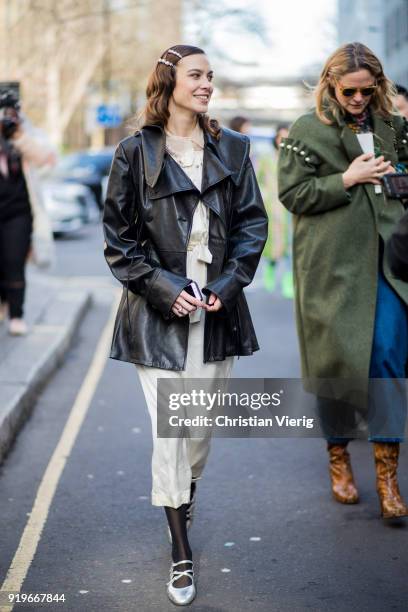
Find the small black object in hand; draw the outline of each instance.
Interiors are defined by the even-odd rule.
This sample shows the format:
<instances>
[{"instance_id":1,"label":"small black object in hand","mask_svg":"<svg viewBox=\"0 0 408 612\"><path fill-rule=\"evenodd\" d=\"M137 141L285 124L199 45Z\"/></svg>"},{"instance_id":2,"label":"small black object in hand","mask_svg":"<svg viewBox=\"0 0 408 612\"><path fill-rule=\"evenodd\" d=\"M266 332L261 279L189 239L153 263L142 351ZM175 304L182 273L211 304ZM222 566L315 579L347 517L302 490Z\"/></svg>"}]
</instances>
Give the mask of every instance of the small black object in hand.
<instances>
[{"instance_id":1,"label":"small black object in hand","mask_svg":"<svg viewBox=\"0 0 408 612\"><path fill-rule=\"evenodd\" d=\"M408 198L408 174L400 173L388 173L390 174L385 174L382 178L384 189L387 197L395 199L404 199Z\"/></svg>"}]
</instances>

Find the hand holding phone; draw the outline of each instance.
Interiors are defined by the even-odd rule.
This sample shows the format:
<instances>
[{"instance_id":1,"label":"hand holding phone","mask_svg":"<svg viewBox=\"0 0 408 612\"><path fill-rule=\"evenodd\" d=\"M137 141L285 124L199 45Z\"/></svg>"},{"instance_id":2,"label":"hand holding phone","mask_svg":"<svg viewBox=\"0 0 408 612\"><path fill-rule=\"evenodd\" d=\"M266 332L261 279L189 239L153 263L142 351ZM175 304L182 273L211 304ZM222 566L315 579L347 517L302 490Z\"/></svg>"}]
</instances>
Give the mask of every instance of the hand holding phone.
<instances>
[{"instance_id":1,"label":"hand holding phone","mask_svg":"<svg viewBox=\"0 0 408 612\"><path fill-rule=\"evenodd\" d=\"M404 199L408 198L408 174L397 173L393 173L385 174L382 178L383 183L387 197L395 199Z\"/></svg>"},{"instance_id":2,"label":"hand holding phone","mask_svg":"<svg viewBox=\"0 0 408 612\"><path fill-rule=\"evenodd\" d=\"M193 281L186 287L185 287L175 301L172 307L172 313L180 317L188 315L196 311L198 307L204 308L206 306L203 300L203 297L197 284Z\"/></svg>"},{"instance_id":3,"label":"hand holding phone","mask_svg":"<svg viewBox=\"0 0 408 612\"><path fill-rule=\"evenodd\" d=\"M191 281L191 283L183 290L185 291L197 299L201 301L203 300L203 297L201 291L199 287L195 281Z\"/></svg>"}]
</instances>

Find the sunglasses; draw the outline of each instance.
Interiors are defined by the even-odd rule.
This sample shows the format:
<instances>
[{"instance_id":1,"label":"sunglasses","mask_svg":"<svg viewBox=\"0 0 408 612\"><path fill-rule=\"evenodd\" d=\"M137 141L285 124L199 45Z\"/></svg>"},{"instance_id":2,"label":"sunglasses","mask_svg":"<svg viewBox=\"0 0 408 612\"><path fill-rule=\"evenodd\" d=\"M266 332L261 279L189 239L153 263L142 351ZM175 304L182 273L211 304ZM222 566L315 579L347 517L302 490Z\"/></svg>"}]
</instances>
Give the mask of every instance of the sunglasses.
<instances>
[{"instance_id":1,"label":"sunglasses","mask_svg":"<svg viewBox=\"0 0 408 612\"><path fill-rule=\"evenodd\" d=\"M362 96L367 97L373 95L378 85L374 85L361 88L355 87L343 87L339 85L339 87L341 94L345 97L350 97L354 96L357 92L360 92Z\"/></svg>"}]
</instances>

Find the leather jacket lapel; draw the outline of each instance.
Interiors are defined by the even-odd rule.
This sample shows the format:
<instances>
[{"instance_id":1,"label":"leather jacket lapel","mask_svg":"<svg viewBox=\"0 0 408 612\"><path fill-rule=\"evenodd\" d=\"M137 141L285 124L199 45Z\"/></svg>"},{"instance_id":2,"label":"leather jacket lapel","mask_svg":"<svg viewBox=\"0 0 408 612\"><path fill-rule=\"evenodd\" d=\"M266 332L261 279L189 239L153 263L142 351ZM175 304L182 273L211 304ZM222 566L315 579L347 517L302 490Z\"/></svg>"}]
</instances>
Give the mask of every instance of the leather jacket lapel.
<instances>
[{"instance_id":1,"label":"leather jacket lapel","mask_svg":"<svg viewBox=\"0 0 408 612\"><path fill-rule=\"evenodd\" d=\"M208 145L204 147L203 169L202 186L201 192L204 194L206 191L224 179L233 174L232 170L228 169L221 159L212 150Z\"/></svg>"},{"instance_id":2,"label":"leather jacket lapel","mask_svg":"<svg viewBox=\"0 0 408 612\"><path fill-rule=\"evenodd\" d=\"M165 146L166 142L164 130L159 126L145 126L141 131L144 166L145 175L148 188L148 194L150 199L159 199L182 191L197 190L192 182L177 163L166 151Z\"/></svg>"},{"instance_id":3,"label":"leather jacket lapel","mask_svg":"<svg viewBox=\"0 0 408 612\"><path fill-rule=\"evenodd\" d=\"M198 194L198 190L180 166L166 151L165 145L166 141L164 130L159 126L146 126L141 130L144 167L148 197L152 200L168 197L173 194L185 191L194 191ZM222 221L225 227L227 223L225 207L220 193L211 189L229 176L237 186L244 169L241 161L245 158L244 149L246 144L237 143L237 150L224 152L221 144L207 132L204 135L204 143L203 170L201 192L201 199ZM228 166L224 160L223 151L228 161Z\"/></svg>"},{"instance_id":4,"label":"leather jacket lapel","mask_svg":"<svg viewBox=\"0 0 408 612\"><path fill-rule=\"evenodd\" d=\"M239 140L233 150L225 144L222 138L218 141L209 133L205 133L205 148L213 154L212 158L216 158L218 162L218 172L224 172L226 176L230 175L235 185L239 184L245 170L245 163L248 157L249 151L249 140ZM212 179L209 186L216 184L222 177L213 181ZM233 132L223 127L224 132Z\"/></svg>"},{"instance_id":5,"label":"leather jacket lapel","mask_svg":"<svg viewBox=\"0 0 408 612\"><path fill-rule=\"evenodd\" d=\"M140 130L142 140L142 144L144 167L146 182L150 187L154 187L157 181L163 165L165 150L165 136L161 127L157 126L146 126Z\"/></svg>"},{"instance_id":6,"label":"leather jacket lapel","mask_svg":"<svg viewBox=\"0 0 408 612\"><path fill-rule=\"evenodd\" d=\"M165 134L160 126L146 126L141 130L144 165L148 194L149 198L153 200L167 197L173 194L185 191L198 191L194 184L175 160L165 151ZM203 202L226 224L225 212L220 195L209 190L229 176L236 180L239 173L239 168L229 169L222 159L217 145L217 141L205 133L205 141L203 161L203 172L201 193Z\"/></svg>"},{"instance_id":7,"label":"leather jacket lapel","mask_svg":"<svg viewBox=\"0 0 408 612\"><path fill-rule=\"evenodd\" d=\"M151 196L157 198L166 196L176 192L195 189L194 185L173 159L165 152L165 134L161 126L145 126L141 131L145 175L147 184L150 188ZM233 163L228 167L222 158L217 141L208 134L205 134L205 140L203 166L203 176L201 193L203 193L230 175L235 183L241 168L235 168Z\"/></svg>"},{"instance_id":8,"label":"leather jacket lapel","mask_svg":"<svg viewBox=\"0 0 408 612\"><path fill-rule=\"evenodd\" d=\"M198 191L196 187L177 162L167 153L164 154L164 163L161 171L156 181L153 186L148 186L148 194L150 199L157 199L167 197L170 195L184 191Z\"/></svg>"}]
</instances>

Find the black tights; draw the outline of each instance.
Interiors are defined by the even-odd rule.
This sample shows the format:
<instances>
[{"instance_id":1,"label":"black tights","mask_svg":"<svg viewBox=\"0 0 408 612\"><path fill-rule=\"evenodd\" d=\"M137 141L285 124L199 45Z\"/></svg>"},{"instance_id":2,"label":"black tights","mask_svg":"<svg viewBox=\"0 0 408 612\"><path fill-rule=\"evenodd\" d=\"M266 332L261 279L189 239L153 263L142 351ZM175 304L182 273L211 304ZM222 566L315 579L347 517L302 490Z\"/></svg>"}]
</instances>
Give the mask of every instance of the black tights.
<instances>
[{"instance_id":1,"label":"black tights","mask_svg":"<svg viewBox=\"0 0 408 612\"><path fill-rule=\"evenodd\" d=\"M22 318L25 292L25 264L29 250L32 227L32 220L31 215L23 214L4 220L0 220L0 296L1 302L8 304L10 318Z\"/></svg>"},{"instance_id":2,"label":"black tights","mask_svg":"<svg viewBox=\"0 0 408 612\"><path fill-rule=\"evenodd\" d=\"M192 560L192 552L188 540L186 524L186 514L189 504L182 504L179 508L165 507L166 514L172 537L172 554L173 562L178 562L184 560ZM182 576L172 584L178 588L180 588L191 585L191 580L186 576ZM183 564L175 568L180 571L187 569L191 569L191 564ZM191 488L190 500L192 499L195 489L196 483L192 481Z\"/></svg>"}]
</instances>

